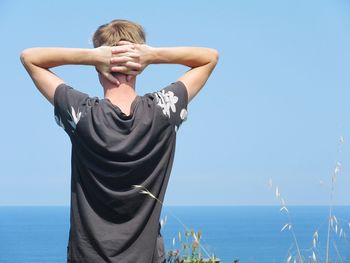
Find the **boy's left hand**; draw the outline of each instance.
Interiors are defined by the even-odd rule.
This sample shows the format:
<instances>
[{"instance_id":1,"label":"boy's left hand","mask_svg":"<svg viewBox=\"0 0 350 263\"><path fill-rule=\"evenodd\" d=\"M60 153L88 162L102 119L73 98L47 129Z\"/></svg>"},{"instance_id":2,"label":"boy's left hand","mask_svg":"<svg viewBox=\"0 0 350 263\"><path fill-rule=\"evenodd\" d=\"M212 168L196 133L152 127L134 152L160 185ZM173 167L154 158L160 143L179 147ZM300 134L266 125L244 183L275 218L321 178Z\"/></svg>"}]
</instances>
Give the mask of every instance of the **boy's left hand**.
<instances>
[{"instance_id":1,"label":"boy's left hand","mask_svg":"<svg viewBox=\"0 0 350 263\"><path fill-rule=\"evenodd\" d=\"M128 75L128 81L133 76L139 75L142 66L139 62L139 57L134 51L134 47L131 45L125 45L121 46L112 46L114 47L106 46L102 46L95 49L97 54L96 65L95 65L98 72L99 72L110 81L118 85L121 83L115 76L113 76L112 72L116 73L120 73Z\"/></svg>"}]
</instances>

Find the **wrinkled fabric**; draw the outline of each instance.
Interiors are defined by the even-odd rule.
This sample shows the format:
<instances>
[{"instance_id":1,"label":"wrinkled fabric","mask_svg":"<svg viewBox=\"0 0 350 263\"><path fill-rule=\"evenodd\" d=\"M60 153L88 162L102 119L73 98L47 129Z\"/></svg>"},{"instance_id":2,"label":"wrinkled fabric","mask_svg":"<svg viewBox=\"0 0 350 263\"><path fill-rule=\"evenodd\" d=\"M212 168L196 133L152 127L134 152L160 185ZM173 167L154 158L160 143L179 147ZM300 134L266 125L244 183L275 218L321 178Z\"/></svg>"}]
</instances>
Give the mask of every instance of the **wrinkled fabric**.
<instances>
[{"instance_id":1,"label":"wrinkled fabric","mask_svg":"<svg viewBox=\"0 0 350 263\"><path fill-rule=\"evenodd\" d=\"M130 116L125 115L120 108L107 99L92 97L65 84L58 85L54 97L54 113L57 124L64 129L71 142L71 181L70 226L67 250L67 261L90 263L102 262L119 263L159 263L165 260L164 240L160 233L159 221L161 209L172 167L175 153L176 135L180 126L187 117L188 94L183 82L177 81L158 91L139 96L132 102ZM148 190L158 201L146 193Z\"/></svg>"}]
</instances>

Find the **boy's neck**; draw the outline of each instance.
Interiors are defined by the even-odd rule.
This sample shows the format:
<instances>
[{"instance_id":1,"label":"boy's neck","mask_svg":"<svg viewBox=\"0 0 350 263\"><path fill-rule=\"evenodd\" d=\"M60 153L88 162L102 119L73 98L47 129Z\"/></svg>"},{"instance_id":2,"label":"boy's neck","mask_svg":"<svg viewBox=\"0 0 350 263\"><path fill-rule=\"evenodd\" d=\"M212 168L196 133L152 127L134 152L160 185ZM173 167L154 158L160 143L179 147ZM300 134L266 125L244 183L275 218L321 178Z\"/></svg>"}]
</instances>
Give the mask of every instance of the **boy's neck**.
<instances>
[{"instance_id":1,"label":"boy's neck","mask_svg":"<svg viewBox=\"0 0 350 263\"><path fill-rule=\"evenodd\" d=\"M104 97L107 98L113 102L131 102L137 95L135 88L136 78L132 78L130 81L122 80L124 79L119 79L120 81L120 85L118 86L109 82L107 83L103 83L106 85L103 85L104 91Z\"/></svg>"}]
</instances>

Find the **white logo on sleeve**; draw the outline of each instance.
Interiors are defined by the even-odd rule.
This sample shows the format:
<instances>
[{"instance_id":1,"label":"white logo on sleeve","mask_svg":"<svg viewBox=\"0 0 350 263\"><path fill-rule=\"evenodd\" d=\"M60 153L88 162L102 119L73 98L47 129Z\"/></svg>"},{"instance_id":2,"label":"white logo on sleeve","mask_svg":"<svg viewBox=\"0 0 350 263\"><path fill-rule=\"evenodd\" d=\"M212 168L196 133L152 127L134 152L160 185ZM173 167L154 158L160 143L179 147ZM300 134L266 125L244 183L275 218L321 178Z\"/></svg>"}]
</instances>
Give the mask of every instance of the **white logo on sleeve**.
<instances>
[{"instance_id":1,"label":"white logo on sleeve","mask_svg":"<svg viewBox=\"0 0 350 263\"><path fill-rule=\"evenodd\" d=\"M161 107L164 115L169 117L170 119L170 110L175 113L176 111L176 105L175 105L178 101L178 97L174 95L175 94L171 91L164 92L166 91L164 90L162 90L155 93L154 93L156 96L158 100L158 104L157 105Z\"/></svg>"},{"instance_id":2,"label":"white logo on sleeve","mask_svg":"<svg viewBox=\"0 0 350 263\"><path fill-rule=\"evenodd\" d=\"M79 121L81 117L81 112L78 110L77 114L72 106L71 108L71 112L70 113L67 109L67 111L71 119L72 120L68 120L68 121L72 127L74 131L76 128L76 126Z\"/></svg>"},{"instance_id":3,"label":"white logo on sleeve","mask_svg":"<svg viewBox=\"0 0 350 263\"><path fill-rule=\"evenodd\" d=\"M61 119L58 115L55 115L55 120L58 125L64 129L65 129L64 125Z\"/></svg>"}]
</instances>

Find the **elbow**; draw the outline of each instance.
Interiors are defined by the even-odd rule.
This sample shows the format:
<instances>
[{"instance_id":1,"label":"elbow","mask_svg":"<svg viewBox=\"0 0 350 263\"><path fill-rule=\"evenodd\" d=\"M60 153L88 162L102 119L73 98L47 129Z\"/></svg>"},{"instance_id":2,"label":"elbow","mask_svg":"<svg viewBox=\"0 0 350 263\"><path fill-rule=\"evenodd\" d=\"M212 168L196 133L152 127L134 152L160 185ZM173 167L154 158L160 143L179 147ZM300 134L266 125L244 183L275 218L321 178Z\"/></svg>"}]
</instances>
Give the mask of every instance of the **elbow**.
<instances>
[{"instance_id":1,"label":"elbow","mask_svg":"<svg viewBox=\"0 0 350 263\"><path fill-rule=\"evenodd\" d=\"M22 51L20 55L20 60L23 65L25 65L28 60L28 59L29 54L28 49L26 49Z\"/></svg>"},{"instance_id":2,"label":"elbow","mask_svg":"<svg viewBox=\"0 0 350 263\"><path fill-rule=\"evenodd\" d=\"M219 59L219 54L218 50L214 49L210 49L211 55L211 59L212 63L217 64Z\"/></svg>"},{"instance_id":3,"label":"elbow","mask_svg":"<svg viewBox=\"0 0 350 263\"><path fill-rule=\"evenodd\" d=\"M23 65L28 65L30 63L31 59L31 49L25 49L21 52L20 57L20 59Z\"/></svg>"}]
</instances>

